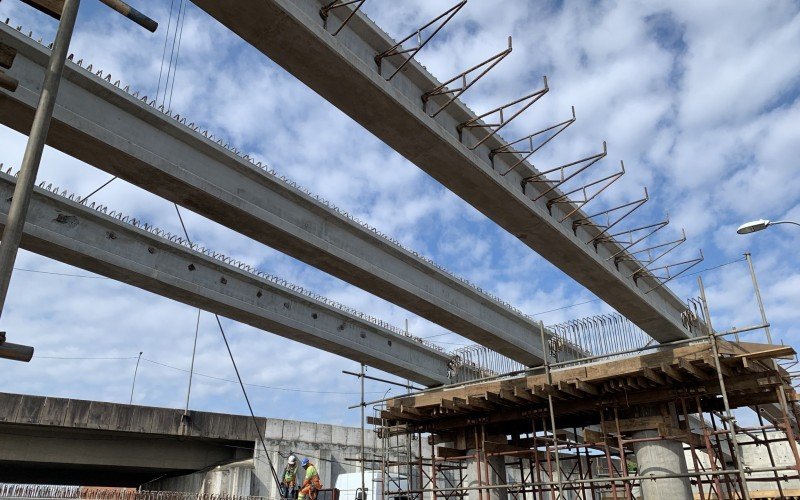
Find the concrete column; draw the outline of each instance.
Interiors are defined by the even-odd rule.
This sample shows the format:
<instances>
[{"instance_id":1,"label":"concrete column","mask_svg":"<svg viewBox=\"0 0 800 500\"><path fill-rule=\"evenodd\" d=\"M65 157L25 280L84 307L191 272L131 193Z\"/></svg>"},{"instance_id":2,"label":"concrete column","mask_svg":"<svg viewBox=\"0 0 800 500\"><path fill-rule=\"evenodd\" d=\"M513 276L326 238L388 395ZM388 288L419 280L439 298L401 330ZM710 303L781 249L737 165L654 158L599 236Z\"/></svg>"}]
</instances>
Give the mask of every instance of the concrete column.
<instances>
[{"instance_id":1,"label":"concrete column","mask_svg":"<svg viewBox=\"0 0 800 500\"><path fill-rule=\"evenodd\" d=\"M465 474L465 482L467 487L487 486L494 485L506 484L506 478L505 457L490 457L488 460L488 468L483 460L478 460L471 458L467 460L467 468ZM498 488L499 489L476 490L468 490L468 496L469 500L508 500L508 494L506 489ZM477 451L473 449L468 451L468 455L474 455Z\"/></svg>"},{"instance_id":2,"label":"concrete column","mask_svg":"<svg viewBox=\"0 0 800 500\"><path fill-rule=\"evenodd\" d=\"M635 443L633 447L638 465L638 475L645 477L641 480L641 489L644 500L656 500L660 499L677 500L693 500L693 495L688 477L650 480L646 477L673 474L684 474L688 472L682 443L670 440L654 441ZM632 433L632 438L637 439L658 437L660 433L656 430L643 430ZM626 465L622 464L623 470Z\"/></svg>"},{"instance_id":3,"label":"concrete column","mask_svg":"<svg viewBox=\"0 0 800 500\"><path fill-rule=\"evenodd\" d=\"M318 452L318 459L315 464L317 466L317 470L324 488L333 488L336 479L332 477L332 454L330 449L320 449Z\"/></svg>"},{"instance_id":4,"label":"concrete column","mask_svg":"<svg viewBox=\"0 0 800 500\"><path fill-rule=\"evenodd\" d=\"M259 442L257 443L254 452L254 463L253 476L251 484L251 495L256 496L262 496L270 498L280 498L280 493L272 475L269 465ZM279 455L278 451L270 451L270 457L278 475L282 473L283 468L285 464L285 460ZM286 447L284 445L278 448L281 449Z\"/></svg>"}]
</instances>

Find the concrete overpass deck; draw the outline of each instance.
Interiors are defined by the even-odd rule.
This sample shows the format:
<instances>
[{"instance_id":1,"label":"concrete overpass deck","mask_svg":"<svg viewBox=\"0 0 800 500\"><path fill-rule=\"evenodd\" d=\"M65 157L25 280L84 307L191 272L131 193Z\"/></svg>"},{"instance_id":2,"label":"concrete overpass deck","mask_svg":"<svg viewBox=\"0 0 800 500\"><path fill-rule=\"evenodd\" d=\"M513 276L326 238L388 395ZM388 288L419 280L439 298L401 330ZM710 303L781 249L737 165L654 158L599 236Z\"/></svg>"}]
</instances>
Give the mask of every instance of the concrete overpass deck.
<instances>
[{"instance_id":1,"label":"concrete overpass deck","mask_svg":"<svg viewBox=\"0 0 800 500\"><path fill-rule=\"evenodd\" d=\"M188 425L182 420L183 410L39 396L0 393L0 482L32 482L36 483L119 486L135 486L159 478L182 475L254 457L254 443L259 439L252 420L249 416L192 411ZM361 444L360 429L316 423L257 417L257 422L277 467L283 467L283 460L277 451L302 451L325 462L319 465L326 478L331 478L331 463L344 463L347 456L355 456ZM256 454L262 458L257 461L258 475L264 479L260 485L263 495L272 490L269 472L264 469L263 454Z\"/></svg>"}]
</instances>

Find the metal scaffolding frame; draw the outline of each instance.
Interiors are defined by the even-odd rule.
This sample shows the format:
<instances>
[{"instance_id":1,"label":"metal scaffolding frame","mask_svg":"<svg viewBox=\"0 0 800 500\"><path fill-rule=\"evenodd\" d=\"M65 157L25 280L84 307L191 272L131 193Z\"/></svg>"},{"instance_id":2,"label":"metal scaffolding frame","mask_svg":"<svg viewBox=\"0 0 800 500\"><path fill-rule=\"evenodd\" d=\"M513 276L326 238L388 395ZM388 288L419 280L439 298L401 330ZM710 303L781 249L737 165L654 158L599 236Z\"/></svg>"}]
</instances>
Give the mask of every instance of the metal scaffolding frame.
<instances>
[{"instance_id":1,"label":"metal scaffolding frame","mask_svg":"<svg viewBox=\"0 0 800 500\"><path fill-rule=\"evenodd\" d=\"M643 498L639 493L642 483L680 478L688 480L695 499L800 498L800 454L792 418L796 414L797 398L791 382L793 375L771 358L759 358L743 362L758 366L766 380L760 402L750 401L741 397L735 383L744 376L732 372L729 364L722 363L718 343L743 331L769 328L768 324L722 332L713 332L702 280L698 280L700 287L700 335L691 341L708 347L706 381L718 386L715 394L692 388L690 366L682 373L664 371L650 376L666 379L669 375L685 377L687 389L656 403L661 412L655 435L639 435L630 407L598 396L593 417L582 415L583 425L558 398L554 404L555 392L549 392L538 407L521 411L527 417L502 424L501 443L487 439L491 421L482 414L462 413L464 421L457 429L392 420L388 411L373 419L376 433L387 443L393 440L418 443L418 451L403 458L383 456L382 473L394 477L408 477L407 487L384 488L384 495L419 500L457 499L494 500L508 498L512 500L560 499L579 500ZM654 442L679 442L688 466L688 472L653 474L638 470L634 446ZM766 447L765 463L753 465L743 459L745 449ZM734 408L754 408L758 424L739 425ZM774 404L780 409L780 417L767 421L762 413L762 404ZM551 371L565 365L547 360L543 369L552 384ZM620 354L606 353L594 361L620 358ZM427 439L430 449L427 458L422 454L422 439ZM403 406L402 411L415 412L416 408ZM676 345L690 345L682 340Z\"/></svg>"}]
</instances>

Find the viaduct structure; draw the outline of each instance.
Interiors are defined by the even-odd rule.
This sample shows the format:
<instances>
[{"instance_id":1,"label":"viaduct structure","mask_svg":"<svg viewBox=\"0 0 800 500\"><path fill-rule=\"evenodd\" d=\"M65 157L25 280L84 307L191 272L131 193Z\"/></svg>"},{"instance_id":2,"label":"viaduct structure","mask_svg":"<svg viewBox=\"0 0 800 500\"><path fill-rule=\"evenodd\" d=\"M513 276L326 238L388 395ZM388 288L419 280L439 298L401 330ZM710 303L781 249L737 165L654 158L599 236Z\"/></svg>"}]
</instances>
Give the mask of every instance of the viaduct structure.
<instances>
[{"instance_id":1,"label":"viaduct structure","mask_svg":"<svg viewBox=\"0 0 800 500\"><path fill-rule=\"evenodd\" d=\"M624 163L619 173L576 186L570 182L606 156L606 151L542 173L527 160L574 122L575 117L509 143L498 132L550 91L545 77L539 90L478 116L457 98L482 76L472 72L502 60L512 48L442 84L412 57L467 3L463 0L398 44L359 11L365 0L194 0L195 4L501 227L617 310L635 330L613 329L607 321L578 323L595 329L548 328L496 297L470 284L291 183L210 133L72 56L66 65L47 141L50 146L348 282L472 340L495 360L492 366L442 350L374 318L352 310L188 241L47 184L34 189L21 243L23 248L369 365L432 388L404 398L369 403L384 407L371 421L382 441L371 448L380 458L381 488L411 500L566 498L750 498L755 483L772 482L781 497L798 473L796 398L788 372L778 362L794 355L788 347L728 341L741 331L715 332L704 296L684 303L665 284L703 259L668 264L661 259L684 240L648 245L644 241L667 223L630 227L624 219L647 201L647 196L598 213L587 212L588 204L624 174ZM252 429L239 417L196 414L188 425L174 411L8 395L1 426L14 428L1 461L28 467L74 463L58 449L60 441L94 430L139 451L121 459L94 442L99 460L120 460L120 481L131 485L161 468L166 476L184 475L211 466L251 460L245 495L275 496L261 475ZM0 121L9 128L29 132L51 51L11 26L0 24L0 54L14 84L0 88ZM272 446L312 450L318 459L335 461L333 447L349 450L349 431L317 425L257 420ZM767 445L780 442L790 451L784 464L770 451L769 464L754 468L746 460L743 444ZM0 224L5 224L16 179L10 170L0 174ZM733 410L755 406L759 425L739 425ZM53 447L40 461L25 450ZM176 488L180 481L164 479L150 487ZM769 328L764 315L763 323L744 330ZM652 339L646 345L632 330Z\"/></svg>"}]
</instances>

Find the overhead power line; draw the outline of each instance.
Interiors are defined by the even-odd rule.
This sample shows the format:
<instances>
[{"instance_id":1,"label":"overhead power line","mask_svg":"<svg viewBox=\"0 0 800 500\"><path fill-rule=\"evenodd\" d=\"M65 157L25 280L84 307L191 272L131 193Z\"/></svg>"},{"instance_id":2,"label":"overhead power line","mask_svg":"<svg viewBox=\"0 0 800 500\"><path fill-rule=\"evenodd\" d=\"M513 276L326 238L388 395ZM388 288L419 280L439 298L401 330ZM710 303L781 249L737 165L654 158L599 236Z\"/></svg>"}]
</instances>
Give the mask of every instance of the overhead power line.
<instances>
[{"instance_id":1,"label":"overhead power line","mask_svg":"<svg viewBox=\"0 0 800 500\"><path fill-rule=\"evenodd\" d=\"M320 391L278 386L274 386L259 384L247 383L244 385L263 389L289 392L319 394L346 395L357 395L361 392L329 391ZM68 356L44 356L35 354L34 358L42 359L63 360L107 360L111 361L128 360L133 360L138 358L138 356L117 357L90 357ZM166 368L187 373L189 373L189 370L171 365L144 357L141 357L142 361L157 365ZM236 380L200 373L195 371L193 375L223 382L238 384ZM382 391L367 391L371 394L382 394Z\"/></svg>"}]
</instances>

